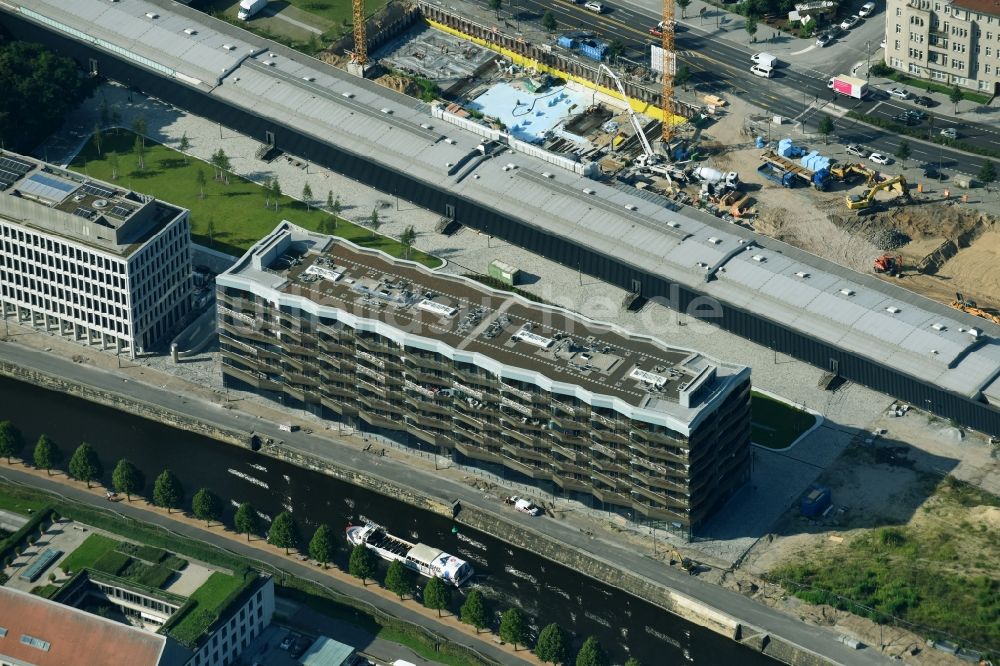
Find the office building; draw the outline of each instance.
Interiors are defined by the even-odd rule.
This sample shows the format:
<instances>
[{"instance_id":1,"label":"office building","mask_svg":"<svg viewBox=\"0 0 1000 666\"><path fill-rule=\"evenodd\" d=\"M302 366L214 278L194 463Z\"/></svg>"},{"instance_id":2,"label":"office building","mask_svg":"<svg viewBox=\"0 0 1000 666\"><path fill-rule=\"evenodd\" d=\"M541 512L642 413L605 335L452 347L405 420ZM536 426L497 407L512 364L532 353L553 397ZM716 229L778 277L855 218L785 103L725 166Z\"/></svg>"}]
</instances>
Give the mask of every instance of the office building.
<instances>
[{"instance_id":1,"label":"office building","mask_svg":"<svg viewBox=\"0 0 1000 666\"><path fill-rule=\"evenodd\" d=\"M955 85L991 96L1000 92L1000 4L993 0L887 0L885 63L895 69L910 76L926 79L950 86Z\"/></svg>"},{"instance_id":2,"label":"office building","mask_svg":"<svg viewBox=\"0 0 1000 666\"><path fill-rule=\"evenodd\" d=\"M110 183L102 182L33 159L0 151L0 311L8 318L134 357L164 343L191 310L192 292L189 211Z\"/></svg>"},{"instance_id":3,"label":"office building","mask_svg":"<svg viewBox=\"0 0 1000 666\"><path fill-rule=\"evenodd\" d=\"M495 291L467 278L446 275L283 222L216 280L223 376L228 386L254 390L290 406L372 429L405 434L414 444L597 504L601 507L689 534L749 478L749 369L713 359L506 292Z\"/></svg>"}]
</instances>

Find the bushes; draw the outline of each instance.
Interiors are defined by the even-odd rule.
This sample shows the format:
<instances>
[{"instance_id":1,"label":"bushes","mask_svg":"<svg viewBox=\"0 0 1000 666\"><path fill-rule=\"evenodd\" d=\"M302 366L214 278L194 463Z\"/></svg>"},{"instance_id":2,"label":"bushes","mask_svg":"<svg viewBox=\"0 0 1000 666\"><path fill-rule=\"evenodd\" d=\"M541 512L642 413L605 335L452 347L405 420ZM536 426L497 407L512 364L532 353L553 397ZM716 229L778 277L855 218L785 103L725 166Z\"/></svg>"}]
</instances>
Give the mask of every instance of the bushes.
<instances>
[{"instance_id":1,"label":"bushes","mask_svg":"<svg viewBox=\"0 0 1000 666\"><path fill-rule=\"evenodd\" d=\"M162 565L148 566L143 565L142 569L134 576L130 578L141 585L156 588L161 588L176 574L173 570Z\"/></svg>"},{"instance_id":2,"label":"bushes","mask_svg":"<svg viewBox=\"0 0 1000 666\"><path fill-rule=\"evenodd\" d=\"M96 570L110 575L117 576L128 577L126 571L134 561L130 556L115 550L111 550L101 556L93 563L92 568Z\"/></svg>"},{"instance_id":3,"label":"bushes","mask_svg":"<svg viewBox=\"0 0 1000 666\"><path fill-rule=\"evenodd\" d=\"M51 506L47 506L42 510L35 514L18 530L1 541L0 542L0 555L5 556L15 552L20 553L19 547L23 547L30 537L38 534L43 523L47 523L53 514L53 510Z\"/></svg>"}]
</instances>

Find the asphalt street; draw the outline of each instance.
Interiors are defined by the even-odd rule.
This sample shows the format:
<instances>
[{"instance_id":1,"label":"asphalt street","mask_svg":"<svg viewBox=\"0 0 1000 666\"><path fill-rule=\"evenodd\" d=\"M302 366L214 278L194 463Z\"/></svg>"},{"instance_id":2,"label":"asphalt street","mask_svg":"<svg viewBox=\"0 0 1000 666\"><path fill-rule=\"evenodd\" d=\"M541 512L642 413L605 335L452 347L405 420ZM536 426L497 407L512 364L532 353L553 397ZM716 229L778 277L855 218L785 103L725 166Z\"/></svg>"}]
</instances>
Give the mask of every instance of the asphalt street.
<instances>
[{"instance_id":1,"label":"asphalt street","mask_svg":"<svg viewBox=\"0 0 1000 666\"><path fill-rule=\"evenodd\" d=\"M142 381L127 380L118 374L10 343L0 343L0 359L26 367L132 397L222 427L258 433L284 442L291 448L322 459L335 460L337 465L405 485L419 493L450 503L455 500L494 513L497 507L476 489L410 465L403 458L367 456L357 444L340 441L330 432L321 437L302 431L291 433L280 431L279 425L239 412L239 403L234 403L234 409L223 409L221 403L213 403L144 382L153 379L150 370ZM502 519L518 523L525 531L540 533L605 562L610 566L671 588L739 618L744 625L754 626L830 658L837 663L863 666L888 663L889 659L872 649L854 650L841 643L837 634L829 629L810 625L730 590L708 583L621 544L591 537L550 517L535 518L505 511Z\"/></svg>"},{"instance_id":2,"label":"asphalt street","mask_svg":"<svg viewBox=\"0 0 1000 666\"><path fill-rule=\"evenodd\" d=\"M898 135L846 118L846 112L853 110L889 119L906 109L919 109L910 101L899 101L876 89L864 102L834 93L828 87L829 72L783 58L774 78L762 79L749 73L751 52L768 50L767 42L744 46L730 39L723 39L704 28L724 17L694 18L690 16L675 33L679 61L688 65L694 75L693 80L702 90L736 95L770 113L804 122L811 130L816 128L824 113L837 118L836 133L845 142L866 144L873 150L893 154L902 139ZM623 56L638 62L647 62L649 44L658 40L648 32L660 19L659 15L631 3L603 3L605 13L599 14L569 0L514 0L504 13L515 15L515 20L537 20L547 11L551 11L559 24L559 33L574 30L588 31L608 41L619 40L625 47ZM911 161L972 175L979 171L983 158L910 137ZM1000 130L996 126L930 113L934 120L921 123L930 135L948 127L958 128L960 140L1000 151ZM862 47L851 51L863 62L866 56ZM884 14L878 14L865 25L884 22ZM742 16L725 19L731 28ZM469 0L485 8L488 0ZM830 61L844 62L844 55ZM805 45L802 52L816 50Z\"/></svg>"}]
</instances>

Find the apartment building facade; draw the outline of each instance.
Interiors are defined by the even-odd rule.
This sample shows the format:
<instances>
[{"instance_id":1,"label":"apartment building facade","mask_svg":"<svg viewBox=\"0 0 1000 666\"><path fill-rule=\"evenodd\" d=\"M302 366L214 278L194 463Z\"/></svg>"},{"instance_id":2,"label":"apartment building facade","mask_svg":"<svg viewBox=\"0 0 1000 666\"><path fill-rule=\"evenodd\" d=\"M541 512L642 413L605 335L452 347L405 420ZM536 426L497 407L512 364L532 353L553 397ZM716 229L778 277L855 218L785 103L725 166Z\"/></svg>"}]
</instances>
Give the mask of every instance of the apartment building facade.
<instances>
[{"instance_id":1,"label":"apartment building facade","mask_svg":"<svg viewBox=\"0 0 1000 666\"><path fill-rule=\"evenodd\" d=\"M160 344L185 318L192 306L191 247L188 211L110 183L101 182L27 157L0 151L0 312L8 318L134 357Z\"/></svg>"},{"instance_id":2,"label":"apartment building facade","mask_svg":"<svg viewBox=\"0 0 1000 666\"><path fill-rule=\"evenodd\" d=\"M507 474L682 533L698 527L750 477L749 370L591 320L462 278L444 275L332 237L317 235L284 222L216 281L223 377L227 386L256 391L286 405L375 430L402 433L424 448Z\"/></svg>"},{"instance_id":3,"label":"apartment building facade","mask_svg":"<svg viewBox=\"0 0 1000 666\"><path fill-rule=\"evenodd\" d=\"M992 0L887 0L885 63L904 74L948 85L953 85L991 95L1000 92L1000 5Z\"/></svg>"}]
</instances>

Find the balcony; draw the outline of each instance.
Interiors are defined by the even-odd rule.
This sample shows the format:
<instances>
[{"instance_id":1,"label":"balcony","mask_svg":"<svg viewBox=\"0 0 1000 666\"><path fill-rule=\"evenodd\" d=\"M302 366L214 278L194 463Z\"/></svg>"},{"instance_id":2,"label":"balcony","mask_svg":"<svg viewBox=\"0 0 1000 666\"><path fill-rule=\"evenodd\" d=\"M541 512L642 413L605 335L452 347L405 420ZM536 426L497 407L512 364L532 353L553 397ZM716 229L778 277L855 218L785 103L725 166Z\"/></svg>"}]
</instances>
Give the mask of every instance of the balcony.
<instances>
[{"instance_id":1,"label":"balcony","mask_svg":"<svg viewBox=\"0 0 1000 666\"><path fill-rule=\"evenodd\" d=\"M480 390L478 390L470 386L463 384L457 380L453 380L451 385L453 389L461 392L466 395L476 399L482 401L484 397L484 393Z\"/></svg>"},{"instance_id":2,"label":"balcony","mask_svg":"<svg viewBox=\"0 0 1000 666\"><path fill-rule=\"evenodd\" d=\"M450 419L445 419L435 415L416 412L410 412L404 416L407 422L415 423L419 426L426 428L432 428L444 430L451 430L452 426ZM398 423L392 427L399 429Z\"/></svg>"},{"instance_id":3,"label":"balcony","mask_svg":"<svg viewBox=\"0 0 1000 666\"><path fill-rule=\"evenodd\" d=\"M504 434L507 435L528 446L544 447L548 447L548 442L540 438L529 433L522 432L514 429L504 428L500 431Z\"/></svg>"},{"instance_id":4,"label":"balcony","mask_svg":"<svg viewBox=\"0 0 1000 666\"><path fill-rule=\"evenodd\" d=\"M431 372L426 372L419 368L408 365L404 367L404 376L408 378L415 383L429 383L442 388L450 386L451 381L449 377L435 374Z\"/></svg>"},{"instance_id":5,"label":"balcony","mask_svg":"<svg viewBox=\"0 0 1000 666\"><path fill-rule=\"evenodd\" d=\"M621 493L612 491L597 487L590 487L590 493L599 500L605 503L626 507L632 507L631 496Z\"/></svg>"},{"instance_id":6,"label":"balcony","mask_svg":"<svg viewBox=\"0 0 1000 666\"><path fill-rule=\"evenodd\" d=\"M582 448L589 448L592 444L589 440L580 435L576 435L562 432L558 430L550 430L551 433L555 440L565 445L574 446L578 446Z\"/></svg>"},{"instance_id":7,"label":"balcony","mask_svg":"<svg viewBox=\"0 0 1000 666\"><path fill-rule=\"evenodd\" d=\"M492 462L501 462L502 458L499 454L482 447L467 444L460 441L455 441L454 448L462 454L474 459Z\"/></svg>"},{"instance_id":8,"label":"balcony","mask_svg":"<svg viewBox=\"0 0 1000 666\"><path fill-rule=\"evenodd\" d=\"M563 490L572 490L586 492L591 492L592 488L589 482L567 476L563 476L558 473L553 473L551 479L552 477L553 482L560 486Z\"/></svg>"},{"instance_id":9,"label":"balcony","mask_svg":"<svg viewBox=\"0 0 1000 666\"><path fill-rule=\"evenodd\" d=\"M616 428L621 426L615 419L609 418L601 414L596 411L592 411L590 415L592 419L611 429L615 429Z\"/></svg>"},{"instance_id":10,"label":"balcony","mask_svg":"<svg viewBox=\"0 0 1000 666\"><path fill-rule=\"evenodd\" d=\"M461 427L455 427L452 431L456 437L465 438L472 441L481 446L485 446L486 442L486 438L481 432L465 429Z\"/></svg>"},{"instance_id":11,"label":"balcony","mask_svg":"<svg viewBox=\"0 0 1000 666\"><path fill-rule=\"evenodd\" d=\"M452 374L454 367L450 362L445 362L419 356L408 353L402 356L405 365L409 368L423 368L429 370L434 370L443 372L448 375Z\"/></svg>"},{"instance_id":12,"label":"balcony","mask_svg":"<svg viewBox=\"0 0 1000 666\"><path fill-rule=\"evenodd\" d=\"M228 365L223 364L222 369L223 373L232 377L240 380L258 389L267 390L281 390L281 385L276 382L269 380L263 375L259 373L250 372Z\"/></svg>"},{"instance_id":13,"label":"balcony","mask_svg":"<svg viewBox=\"0 0 1000 666\"><path fill-rule=\"evenodd\" d=\"M361 364L357 364L355 369L359 375L363 375L373 380L379 384L384 385L386 381L386 375Z\"/></svg>"},{"instance_id":14,"label":"balcony","mask_svg":"<svg viewBox=\"0 0 1000 666\"><path fill-rule=\"evenodd\" d=\"M633 451L649 458L679 463L687 465L688 461L687 457L671 453L664 449L640 443L633 440L629 445Z\"/></svg>"},{"instance_id":15,"label":"balcony","mask_svg":"<svg viewBox=\"0 0 1000 666\"><path fill-rule=\"evenodd\" d=\"M390 429L398 429L398 421L393 420L390 416L379 414L360 405L358 409L358 416L372 426Z\"/></svg>"},{"instance_id":16,"label":"balcony","mask_svg":"<svg viewBox=\"0 0 1000 666\"><path fill-rule=\"evenodd\" d=\"M605 461L607 460L595 456L591 458L591 463L592 467L606 473L611 473L615 472L628 475L630 472L628 468L622 465L616 463Z\"/></svg>"},{"instance_id":17,"label":"balcony","mask_svg":"<svg viewBox=\"0 0 1000 666\"><path fill-rule=\"evenodd\" d=\"M508 442L501 442L501 449L519 458L525 458L545 463L548 463L551 457L546 450L538 450L520 447Z\"/></svg>"},{"instance_id":18,"label":"balcony","mask_svg":"<svg viewBox=\"0 0 1000 666\"><path fill-rule=\"evenodd\" d=\"M552 451L553 451L566 460L573 463L582 463L588 461L588 456L582 452L579 452L555 443L550 442L549 445Z\"/></svg>"},{"instance_id":19,"label":"balcony","mask_svg":"<svg viewBox=\"0 0 1000 666\"><path fill-rule=\"evenodd\" d=\"M688 488L681 478L671 478L647 474L634 469L629 473L634 482L654 489L659 488L684 493L688 493Z\"/></svg>"},{"instance_id":20,"label":"balcony","mask_svg":"<svg viewBox=\"0 0 1000 666\"><path fill-rule=\"evenodd\" d=\"M357 389L353 386L338 386L334 384L326 384L321 387L323 393L342 398L355 398L357 395Z\"/></svg>"},{"instance_id":21,"label":"balcony","mask_svg":"<svg viewBox=\"0 0 1000 666\"><path fill-rule=\"evenodd\" d=\"M603 484L613 491L617 491L626 489L631 485L628 480L622 479L617 479L609 475L596 470L592 469L590 473L591 478Z\"/></svg>"},{"instance_id":22,"label":"balcony","mask_svg":"<svg viewBox=\"0 0 1000 666\"><path fill-rule=\"evenodd\" d=\"M597 442L606 442L624 444L630 444L630 441L625 431L597 430L592 429L590 432L591 440Z\"/></svg>"},{"instance_id":23,"label":"balcony","mask_svg":"<svg viewBox=\"0 0 1000 666\"><path fill-rule=\"evenodd\" d=\"M404 395L404 400L409 407L417 411L427 411L450 418L454 411L449 402L436 402L408 393Z\"/></svg>"},{"instance_id":24,"label":"balcony","mask_svg":"<svg viewBox=\"0 0 1000 666\"><path fill-rule=\"evenodd\" d=\"M519 472L535 479L546 479L550 477L550 473L548 469L542 468L537 468L523 463L515 459L501 455L501 461L504 466Z\"/></svg>"},{"instance_id":25,"label":"balcony","mask_svg":"<svg viewBox=\"0 0 1000 666\"><path fill-rule=\"evenodd\" d=\"M589 479L592 470L573 463L563 461L557 458L552 458L550 463L553 468L567 474L578 474L588 478Z\"/></svg>"},{"instance_id":26,"label":"balcony","mask_svg":"<svg viewBox=\"0 0 1000 666\"><path fill-rule=\"evenodd\" d=\"M556 423L559 427L570 430L578 430L582 431L590 429L590 423L589 419L583 418L573 418L563 415L551 414L547 417Z\"/></svg>"},{"instance_id":27,"label":"balcony","mask_svg":"<svg viewBox=\"0 0 1000 666\"><path fill-rule=\"evenodd\" d=\"M357 410L353 403L345 402L325 396L321 396L320 401L322 405L338 414L354 414Z\"/></svg>"},{"instance_id":28,"label":"balcony","mask_svg":"<svg viewBox=\"0 0 1000 666\"><path fill-rule=\"evenodd\" d=\"M543 413L539 410L523 404L504 396L500 396L500 404L507 407L511 410L515 411L527 418L543 418Z\"/></svg>"},{"instance_id":29,"label":"balcony","mask_svg":"<svg viewBox=\"0 0 1000 666\"><path fill-rule=\"evenodd\" d=\"M585 423L589 421L589 409L583 407L575 406L569 403L559 400L553 396L550 401L550 403L555 413L561 410L575 419ZM583 417L581 420L579 417Z\"/></svg>"},{"instance_id":30,"label":"balcony","mask_svg":"<svg viewBox=\"0 0 1000 666\"><path fill-rule=\"evenodd\" d=\"M535 401L535 393L517 388L503 382L500 382L500 388L502 391L518 397L526 403L531 403Z\"/></svg>"}]
</instances>

